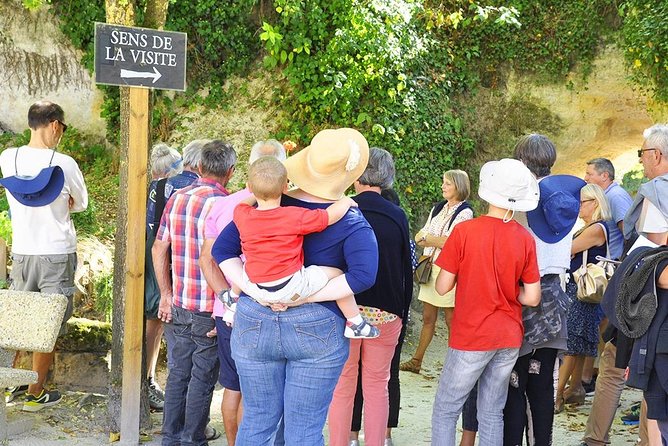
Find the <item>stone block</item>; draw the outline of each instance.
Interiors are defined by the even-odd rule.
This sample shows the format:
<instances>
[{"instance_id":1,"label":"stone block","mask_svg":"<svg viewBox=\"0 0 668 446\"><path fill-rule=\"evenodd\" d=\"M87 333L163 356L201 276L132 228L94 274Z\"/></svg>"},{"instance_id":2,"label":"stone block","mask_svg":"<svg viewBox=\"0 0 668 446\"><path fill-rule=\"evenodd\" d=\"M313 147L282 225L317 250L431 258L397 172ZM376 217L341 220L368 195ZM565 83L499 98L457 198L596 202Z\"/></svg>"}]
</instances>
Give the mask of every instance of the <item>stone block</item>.
<instances>
[{"instance_id":1,"label":"stone block","mask_svg":"<svg viewBox=\"0 0 668 446\"><path fill-rule=\"evenodd\" d=\"M106 394L108 391L110 363L110 354L102 354L94 352L56 352L52 374L52 381L57 384L59 389L64 390L82 391L89 392Z\"/></svg>"}]
</instances>

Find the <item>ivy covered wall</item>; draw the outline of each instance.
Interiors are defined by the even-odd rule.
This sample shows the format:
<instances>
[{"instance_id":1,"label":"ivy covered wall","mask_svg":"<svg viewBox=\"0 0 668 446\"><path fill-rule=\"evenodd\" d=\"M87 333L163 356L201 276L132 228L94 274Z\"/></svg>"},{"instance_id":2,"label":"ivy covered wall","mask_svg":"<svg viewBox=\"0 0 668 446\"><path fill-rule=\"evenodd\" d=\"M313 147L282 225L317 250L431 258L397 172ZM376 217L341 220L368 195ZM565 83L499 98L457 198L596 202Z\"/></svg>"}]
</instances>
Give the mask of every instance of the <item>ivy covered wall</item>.
<instances>
[{"instance_id":1,"label":"ivy covered wall","mask_svg":"<svg viewBox=\"0 0 668 446\"><path fill-rule=\"evenodd\" d=\"M510 95L496 101L493 91L504 92L512 73L530 77L534 83L576 89L581 79L591 75L596 54L603 45L613 43L622 48L633 80L661 99L665 90L667 66L666 6L661 2L594 0L524 0L475 2L471 0L264 0L196 1L176 0L170 3L166 28L189 33L188 91L184 94L154 93L154 138L181 143L188 115L194 110L233 110L239 94L245 95L243 81L232 89L224 87L231 76L270 79L272 91L262 106L275 111L275 137L294 140L303 148L317 130L329 126L352 126L360 129L372 144L388 148L396 157L398 174L396 188L415 220L440 196L440 173L450 168L474 169L484 156L496 156L490 141L509 141L530 130L557 135L565 125L544 105L532 103L529 95ZM83 51L83 64L91 68L93 21L104 21L104 5L101 0L51 0L52 8L73 44ZM107 89L102 115L108 120L108 141L115 144L117 127L117 100L114 89ZM495 101L513 109L518 117L488 128L476 119L494 112L489 107Z\"/></svg>"}]
</instances>

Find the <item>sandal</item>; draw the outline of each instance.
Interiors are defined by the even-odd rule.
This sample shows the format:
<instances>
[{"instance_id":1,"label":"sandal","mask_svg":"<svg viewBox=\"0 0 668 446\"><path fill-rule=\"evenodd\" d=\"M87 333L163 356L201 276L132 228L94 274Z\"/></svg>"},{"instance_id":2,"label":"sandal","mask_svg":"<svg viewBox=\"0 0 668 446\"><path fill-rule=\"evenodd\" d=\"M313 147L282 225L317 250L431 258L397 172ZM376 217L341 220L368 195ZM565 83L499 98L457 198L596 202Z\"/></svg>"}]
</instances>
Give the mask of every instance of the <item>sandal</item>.
<instances>
[{"instance_id":1,"label":"sandal","mask_svg":"<svg viewBox=\"0 0 668 446\"><path fill-rule=\"evenodd\" d=\"M221 433L211 426L207 425L205 429L205 437L207 441L212 441L219 438L221 435Z\"/></svg>"},{"instance_id":2,"label":"sandal","mask_svg":"<svg viewBox=\"0 0 668 446\"><path fill-rule=\"evenodd\" d=\"M407 371L413 373L419 374L421 369L421 363L422 361L415 358L411 358L410 360L405 362L401 363L399 367L401 371Z\"/></svg>"},{"instance_id":3,"label":"sandal","mask_svg":"<svg viewBox=\"0 0 668 446\"><path fill-rule=\"evenodd\" d=\"M554 414L558 414L564 411L565 405L565 401L563 396L557 395L554 407Z\"/></svg>"},{"instance_id":4,"label":"sandal","mask_svg":"<svg viewBox=\"0 0 668 446\"><path fill-rule=\"evenodd\" d=\"M585 393L584 389L580 389L573 391L567 395L564 399L565 404L574 405L578 406L584 404L585 400L586 393Z\"/></svg>"}]
</instances>

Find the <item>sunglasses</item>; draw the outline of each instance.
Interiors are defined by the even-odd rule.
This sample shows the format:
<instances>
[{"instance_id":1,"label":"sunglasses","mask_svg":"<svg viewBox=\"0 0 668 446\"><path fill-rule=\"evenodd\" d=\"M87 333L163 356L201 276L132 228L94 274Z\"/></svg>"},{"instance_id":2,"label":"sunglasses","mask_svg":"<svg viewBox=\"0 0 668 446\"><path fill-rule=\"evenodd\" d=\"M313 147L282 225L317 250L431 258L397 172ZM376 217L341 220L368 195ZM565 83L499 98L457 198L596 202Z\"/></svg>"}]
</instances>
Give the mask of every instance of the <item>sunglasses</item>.
<instances>
[{"instance_id":1,"label":"sunglasses","mask_svg":"<svg viewBox=\"0 0 668 446\"><path fill-rule=\"evenodd\" d=\"M637 154L637 155L639 158L642 157L643 152L648 151L660 150L657 148L649 148L647 149L638 149Z\"/></svg>"},{"instance_id":2,"label":"sunglasses","mask_svg":"<svg viewBox=\"0 0 668 446\"><path fill-rule=\"evenodd\" d=\"M59 120L55 120L51 122L57 122L62 126L62 130L64 134L67 130L68 126L66 124Z\"/></svg>"}]
</instances>

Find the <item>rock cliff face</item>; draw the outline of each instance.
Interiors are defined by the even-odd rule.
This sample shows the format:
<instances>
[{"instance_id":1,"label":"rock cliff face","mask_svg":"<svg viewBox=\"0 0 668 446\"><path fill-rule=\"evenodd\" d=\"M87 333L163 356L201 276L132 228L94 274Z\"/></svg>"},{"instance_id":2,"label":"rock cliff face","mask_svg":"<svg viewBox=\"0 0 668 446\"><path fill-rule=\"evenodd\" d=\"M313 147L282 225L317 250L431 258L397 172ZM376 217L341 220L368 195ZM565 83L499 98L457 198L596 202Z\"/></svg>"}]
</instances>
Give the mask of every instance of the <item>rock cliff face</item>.
<instances>
[{"instance_id":1,"label":"rock cliff face","mask_svg":"<svg viewBox=\"0 0 668 446\"><path fill-rule=\"evenodd\" d=\"M103 136L105 131L105 124L99 115L99 108L102 101L102 94L96 88L88 72L80 63L81 53L75 50L60 30L58 22L47 6L35 12L27 11L18 0L1 0L0 5L0 98L0 130L4 129L19 132L27 128L27 111L30 105L39 99L47 99L58 103L65 109L67 122L91 134Z\"/></svg>"},{"instance_id":2,"label":"rock cliff face","mask_svg":"<svg viewBox=\"0 0 668 446\"><path fill-rule=\"evenodd\" d=\"M617 179L621 180L624 173L639 166L635 151L643 142L642 131L655 123L668 121L668 110L660 108L640 92L633 89L627 79L621 52L616 46L609 46L601 51L594 63L593 71L584 84L579 74L571 74L572 87L555 85L543 86L532 85L525 79L512 79L508 86L509 94L525 91L530 91L533 98L558 116L563 124L563 131L554 138L559 154L553 173L569 173L582 177L588 160L597 157L603 157L611 159L617 170Z\"/></svg>"}]
</instances>

